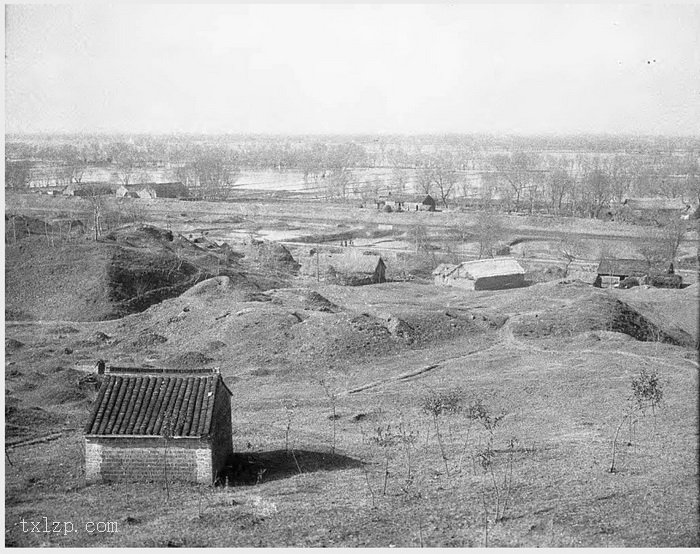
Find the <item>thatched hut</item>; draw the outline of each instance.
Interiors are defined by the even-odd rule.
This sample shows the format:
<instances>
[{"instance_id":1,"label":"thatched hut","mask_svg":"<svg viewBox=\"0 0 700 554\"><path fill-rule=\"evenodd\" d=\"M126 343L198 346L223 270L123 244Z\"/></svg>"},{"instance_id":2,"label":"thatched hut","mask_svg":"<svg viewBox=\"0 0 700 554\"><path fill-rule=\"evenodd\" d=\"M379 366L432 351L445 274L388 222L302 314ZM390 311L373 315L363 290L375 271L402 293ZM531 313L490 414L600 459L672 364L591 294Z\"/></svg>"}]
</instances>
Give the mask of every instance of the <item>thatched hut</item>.
<instances>
[{"instance_id":1,"label":"thatched hut","mask_svg":"<svg viewBox=\"0 0 700 554\"><path fill-rule=\"evenodd\" d=\"M521 287L525 285L525 271L514 258L502 257L465 262L455 265L440 264L433 272L435 285L453 286L469 290L497 290Z\"/></svg>"},{"instance_id":2,"label":"thatched hut","mask_svg":"<svg viewBox=\"0 0 700 554\"><path fill-rule=\"evenodd\" d=\"M368 285L386 282L386 265L381 255L371 254L364 254L353 249L341 253L322 253L311 255L303 272L310 276L316 276L320 280L330 283L352 286Z\"/></svg>"}]
</instances>

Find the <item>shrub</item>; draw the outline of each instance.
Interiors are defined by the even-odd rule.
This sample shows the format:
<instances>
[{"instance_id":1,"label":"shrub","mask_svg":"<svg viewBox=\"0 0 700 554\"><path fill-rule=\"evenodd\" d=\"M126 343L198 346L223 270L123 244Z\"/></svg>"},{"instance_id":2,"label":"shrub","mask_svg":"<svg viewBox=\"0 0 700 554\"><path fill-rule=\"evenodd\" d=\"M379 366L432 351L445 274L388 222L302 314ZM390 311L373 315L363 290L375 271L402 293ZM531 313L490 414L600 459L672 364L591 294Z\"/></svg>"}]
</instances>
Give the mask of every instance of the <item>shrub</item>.
<instances>
[{"instance_id":1,"label":"shrub","mask_svg":"<svg viewBox=\"0 0 700 554\"><path fill-rule=\"evenodd\" d=\"M677 274L668 274L664 275L654 275L650 277L650 284L655 287L662 288L681 288L682 282L682 277Z\"/></svg>"},{"instance_id":2,"label":"shrub","mask_svg":"<svg viewBox=\"0 0 700 554\"><path fill-rule=\"evenodd\" d=\"M635 277L627 277L619 283L619 288L626 289L628 289L634 287L641 285L640 284L639 280Z\"/></svg>"}]
</instances>

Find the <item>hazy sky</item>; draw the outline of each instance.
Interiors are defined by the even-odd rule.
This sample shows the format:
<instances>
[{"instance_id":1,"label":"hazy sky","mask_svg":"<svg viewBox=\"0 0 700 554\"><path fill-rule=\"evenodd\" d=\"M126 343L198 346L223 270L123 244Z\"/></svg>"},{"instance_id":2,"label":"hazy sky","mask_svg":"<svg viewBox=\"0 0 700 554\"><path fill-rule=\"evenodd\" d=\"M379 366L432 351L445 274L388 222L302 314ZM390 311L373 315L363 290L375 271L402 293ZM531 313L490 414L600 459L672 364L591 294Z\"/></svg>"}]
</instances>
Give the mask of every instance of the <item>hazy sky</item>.
<instances>
[{"instance_id":1,"label":"hazy sky","mask_svg":"<svg viewBox=\"0 0 700 554\"><path fill-rule=\"evenodd\" d=\"M11 5L6 8L6 132L66 131L288 133L430 133L435 132L700 134L700 8L689 4L670 6L416 4L148 5L126 4L90 6L86 5Z\"/></svg>"}]
</instances>

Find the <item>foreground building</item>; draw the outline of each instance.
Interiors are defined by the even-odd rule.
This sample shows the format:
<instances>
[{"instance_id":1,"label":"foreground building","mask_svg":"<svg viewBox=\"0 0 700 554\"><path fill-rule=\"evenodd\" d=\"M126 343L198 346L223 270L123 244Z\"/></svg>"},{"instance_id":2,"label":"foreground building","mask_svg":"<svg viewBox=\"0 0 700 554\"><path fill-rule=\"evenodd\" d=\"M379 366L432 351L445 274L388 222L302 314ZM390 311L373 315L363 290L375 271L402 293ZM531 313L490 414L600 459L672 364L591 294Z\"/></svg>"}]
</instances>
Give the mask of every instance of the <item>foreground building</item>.
<instances>
[{"instance_id":1,"label":"foreground building","mask_svg":"<svg viewBox=\"0 0 700 554\"><path fill-rule=\"evenodd\" d=\"M441 264L433 271L434 283L438 285L458 287L468 290L496 290L514 288L525 286L525 271L515 259L510 257L502 257L465 262L455 265Z\"/></svg>"},{"instance_id":2,"label":"foreground building","mask_svg":"<svg viewBox=\"0 0 700 554\"><path fill-rule=\"evenodd\" d=\"M167 473L168 479L209 484L218 480L232 452L231 393L217 370L168 370L110 367L106 371L85 430L85 474L87 483L127 481L161 481Z\"/></svg>"}]
</instances>

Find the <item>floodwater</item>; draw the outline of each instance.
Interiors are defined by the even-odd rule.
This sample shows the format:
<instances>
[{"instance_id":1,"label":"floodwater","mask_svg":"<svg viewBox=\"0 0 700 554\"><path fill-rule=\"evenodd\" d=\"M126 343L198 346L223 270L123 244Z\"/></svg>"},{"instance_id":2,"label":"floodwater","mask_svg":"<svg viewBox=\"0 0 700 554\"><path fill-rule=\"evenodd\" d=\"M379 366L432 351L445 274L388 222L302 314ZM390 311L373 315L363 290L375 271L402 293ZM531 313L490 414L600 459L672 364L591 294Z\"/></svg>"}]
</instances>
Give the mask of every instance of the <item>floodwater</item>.
<instances>
[{"instance_id":1,"label":"floodwater","mask_svg":"<svg viewBox=\"0 0 700 554\"><path fill-rule=\"evenodd\" d=\"M309 176L305 179L301 171L252 170L246 169L240 171L233 186L234 189L306 193L320 197L324 197L331 193L329 175L324 173ZM346 189L348 196L357 197L382 194L393 188L394 170L388 167L358 168L349 171L349 179ZM133 175L130 180L132 184L174 182L177 178L172 168L162 167L144 169ZM82 182L119 184L119 177L113 168L105 167L91 167L86 169L82 177ZM66 183L58 183L53 179L48 167L36 167L29 187L65 186ZM460 181L466 184L466 190L476 191L482 186L481 173L474 170L458 171ZM406 169L404 191L410 194L420 192L417 177L417 171L413 169ZM461 195L465 191L460 189L457 193Z\"/></svg>"}]
</instances>

